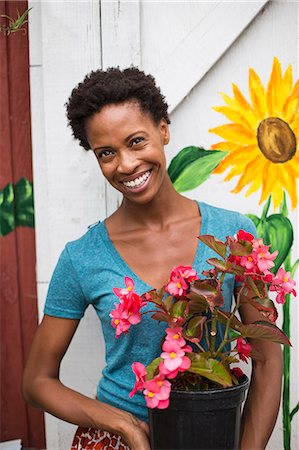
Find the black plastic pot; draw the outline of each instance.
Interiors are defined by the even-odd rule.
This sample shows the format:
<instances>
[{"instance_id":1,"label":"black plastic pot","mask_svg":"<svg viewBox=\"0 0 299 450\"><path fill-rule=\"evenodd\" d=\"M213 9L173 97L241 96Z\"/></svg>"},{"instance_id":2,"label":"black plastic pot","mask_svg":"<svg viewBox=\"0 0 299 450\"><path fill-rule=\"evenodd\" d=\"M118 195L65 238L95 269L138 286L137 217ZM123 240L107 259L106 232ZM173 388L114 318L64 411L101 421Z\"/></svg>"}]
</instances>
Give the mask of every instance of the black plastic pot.
<instances>
[{"instance_id":1,"label":"black plastic pot","mask_svg":"<svg viewBox=\"0 0 299 450\"><path fill-rule=\"evenodd\" d=\"M170 403L169 407L165 410L153 409L149 409L149 416L151 448L153 450L237 450L239 447L241 412L241 408L249 382L245 376L239 385L228 388L223 388L197 392L177 391L171 392Z\"/></svg>"}]
</instances>

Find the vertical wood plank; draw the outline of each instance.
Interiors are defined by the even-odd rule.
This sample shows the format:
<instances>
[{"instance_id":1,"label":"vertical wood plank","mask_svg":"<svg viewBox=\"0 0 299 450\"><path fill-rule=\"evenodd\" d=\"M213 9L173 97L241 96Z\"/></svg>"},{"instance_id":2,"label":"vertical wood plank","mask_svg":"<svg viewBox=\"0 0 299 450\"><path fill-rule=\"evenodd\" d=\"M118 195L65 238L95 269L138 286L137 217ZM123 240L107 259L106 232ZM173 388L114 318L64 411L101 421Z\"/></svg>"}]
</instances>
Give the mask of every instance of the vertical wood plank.
<instances>
[{"instance_id":1,"label":"vertical wood plank","mask_svg":"<svg viewBox=\"0 0 299 450\"><path fill-rule=\"evenodd\" d=\"M1 440L7 440L15 438L21 438L24 446L33 446L37 448L43 448L45 444L44 436L43 413L27 406L22 398L21 383L24 363L37 325L37 305L35 267L35 249L34 230L27 228L19 228L4 237L0 238L1 254L1 350L2 357L6 364L1 364L1 387L2 391L1 400ZM27 33L18 32L7 36L1 35L1 63L1 125L0 143L1 147L1 161L5 161L5 165L1 165L0 175L1 189L9 182L16 184L22 176L32 181L31 154L30 106L29 93L29 67L28 38ZM6 14L14 18L17 14L17 10L21 13L27 9L27 1L1 1L1 14L4 8Z\"/></svg>"}]
</instances>

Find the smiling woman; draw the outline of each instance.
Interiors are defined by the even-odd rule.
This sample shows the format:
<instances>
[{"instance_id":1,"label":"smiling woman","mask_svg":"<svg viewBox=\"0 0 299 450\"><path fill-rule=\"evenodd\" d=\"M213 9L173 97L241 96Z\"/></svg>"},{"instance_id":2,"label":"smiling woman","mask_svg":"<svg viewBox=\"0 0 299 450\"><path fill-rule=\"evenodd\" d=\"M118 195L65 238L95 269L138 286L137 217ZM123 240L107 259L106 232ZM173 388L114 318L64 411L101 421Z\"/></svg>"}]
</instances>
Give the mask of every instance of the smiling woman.
<instances>
[{"instance_id":1,"label":"smiling woman","mask_svg":"<svg viewBox=\"0 0 299 450\"><path fill-rule=\"evenodd\" d=\"M126 339L115 339L110 314L115 302L114 287L122 285L125 276L129 276L138 295L166 284L173 266L193 267L199 274L207 268L201 243L197 238L199 234L211 234L222 240L242 229L256 235L253 223L239 213L215 207L183 197L174 188L167 172L164 147L169 141L169 120L166 103L153 78L136 68L122 70L113 68L104 71L99 70L88 75L73 91L67 105L67 114L74 136L85 150L93 150L103 176L123 197L121 205L113 214L90 228L80 239L66 244L55 269L48 291L43 320L35 338L24 376L24 393L29 402L64 420L79 425L72 449L111 449L150 450L147 407L144 398L138 391L133 398L129 396L135 380L130 364L139 360L150 362L160 353L161 340L167 325L163 322L153 322L150 317L144 317L141 327L137 324ZM64 386L59 379L60 363L88 305L93 306L101 322L106 346L106 366L99 381L96 400L88 398ZM279 403L281 376L281 353L278 344L257 345L261 358L254 367L254 379L246 407L241 449L263 449L273 429ZM236 284L233 276L223 283L226 310L230 310ZM246 323L259 319L248 304L243 306L241 319ZM261 424L260 431L253 431L252 415ZM263 381L265 376L271 376L271 389L265 388Z\"/></svg>"}]
</instances>

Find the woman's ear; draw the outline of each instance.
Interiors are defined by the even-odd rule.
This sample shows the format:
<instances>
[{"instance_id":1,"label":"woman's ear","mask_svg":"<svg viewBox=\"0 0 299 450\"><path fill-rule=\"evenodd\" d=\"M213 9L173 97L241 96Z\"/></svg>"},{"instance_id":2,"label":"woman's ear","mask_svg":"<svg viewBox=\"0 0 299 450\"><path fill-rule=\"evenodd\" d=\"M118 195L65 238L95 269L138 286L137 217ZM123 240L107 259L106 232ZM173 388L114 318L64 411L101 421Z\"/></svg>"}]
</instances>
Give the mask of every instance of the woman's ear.
<instances>
[{"instance_id":1,"label":"woman's ear","mask_svg":"<svg viewBox=\"0 0 299 450\"><path fill-rule=\"evenodd\" d=\"M169 143L170 137L169 127L165 119L163 118L160 123L160 129L161 135L163 139L163 144L166 145Z\"/></svg>"}]
</instances>

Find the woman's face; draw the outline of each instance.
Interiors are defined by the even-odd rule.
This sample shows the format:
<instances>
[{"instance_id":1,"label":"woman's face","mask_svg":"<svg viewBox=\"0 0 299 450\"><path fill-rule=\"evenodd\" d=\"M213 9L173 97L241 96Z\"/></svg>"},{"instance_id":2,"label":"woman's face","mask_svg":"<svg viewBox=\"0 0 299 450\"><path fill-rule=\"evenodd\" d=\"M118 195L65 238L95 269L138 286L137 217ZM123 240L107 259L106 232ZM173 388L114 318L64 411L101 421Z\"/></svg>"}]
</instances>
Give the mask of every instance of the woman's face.
<instances>
[{"instance_id":1,"label":"woman's face","mask_svg":"<svg viewBox=\"0 0 299 450\"><path fill-rule=\"evenodd\" d=\"M157 126L153 121L150 115L142 111L137 101L130 101L120 104L111 104L104 107L86 121L86 130L88 141L97 159L104 176L113 187L122 193L125 198L131 201L143 204L152 200L159 191L165 179L166 173L166 163L163 146L169 142L169 131L167 123L163 118Z\"/></svg>"}]
</instances>

